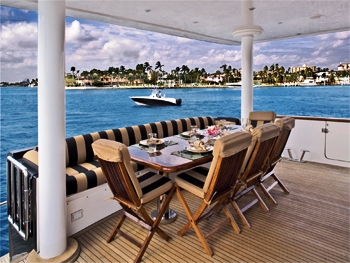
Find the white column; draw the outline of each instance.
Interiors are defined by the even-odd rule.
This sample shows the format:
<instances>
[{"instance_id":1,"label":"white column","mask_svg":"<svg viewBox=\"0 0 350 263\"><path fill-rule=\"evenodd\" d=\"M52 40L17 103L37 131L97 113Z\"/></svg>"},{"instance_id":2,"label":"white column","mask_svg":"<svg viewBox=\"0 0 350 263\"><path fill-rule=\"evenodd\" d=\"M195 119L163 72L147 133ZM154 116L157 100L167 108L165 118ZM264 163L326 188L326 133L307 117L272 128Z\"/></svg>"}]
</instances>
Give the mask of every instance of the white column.
<instances>
[{"instance_id":1,"label":"white column","mask_svg":"<svg viewBox=\"0 0 350 263\"><path fill-rule=\"evenodd\" d=\"M38 127L39 161L38 204L38 250L41 258L47 259L61 255L66 250L67 244L66 201L65 156L65 83L64 79L65 59L65 0L56 1L54 0L38 0L38 77L39 81L38 94Z\"/></svg>"},{"instance_id":2,"label":"white column","mask_svg":"<svg viewBox=\"0 0 350 263\"><path fill-rule=\"evenodd\" d=\"M245 35L247 36L242 36L241 49L242 56L241 60L242 70L242 78L241 99L241 118L244 118L244 120L248 120L249 112L253 111L253 35Z\"/></svg>"},{"instance_id":3,"label":"white column","mask_svg":"<svg viewBox=\"0 0 350 263\"><path fill-rule=\"evenodd\" d=\"M241 0L242 25L236 27L233 32L233 36L241 36L241 50L242 56L241 60L242 70L241 102L241 118L246 122L249 116L249 112L253 110L253 46L254 34L261 34L264 30L259 26L254 24L254 15L253 11L255 10L254 3L252 0Z\"/></svg>"}]
</instances>

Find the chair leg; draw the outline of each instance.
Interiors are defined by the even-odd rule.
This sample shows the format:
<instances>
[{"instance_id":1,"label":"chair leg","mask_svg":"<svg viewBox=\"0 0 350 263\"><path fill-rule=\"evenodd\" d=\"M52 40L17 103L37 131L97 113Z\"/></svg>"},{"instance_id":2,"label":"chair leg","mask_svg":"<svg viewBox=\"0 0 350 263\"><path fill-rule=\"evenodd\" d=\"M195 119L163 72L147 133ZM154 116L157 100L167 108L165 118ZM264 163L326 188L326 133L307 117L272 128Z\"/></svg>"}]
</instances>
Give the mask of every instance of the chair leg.
<instances>
[{"instance_id":1,"label":"chair leg","mask_svg":"<svg viewBox=\"0 0 350 263\"><path fill-rule=\"evenodd\" d=\"M142 216L148 225L152 227L152 229L155 229L155 232L161 237L165 240L168 241L172 238L164 232L159 226L160 223L162 218L166 211L165 210L168 206L173 197L173 196L175 192L175 188L176 187L172 188L167 196L160 209L156 218L156 219L153 220L145 210L143 209L139 211L142 215Z\"/></svg>"},{"instance_id":2,"label":"chair leg","mask_svg":"<svg viewBox=\"0 0 350 263\"><path fill-rule=\"evenodd\" d=\"M277 205L277 202L269 192L268 188L267 190L263 183L259 181L258 184L260 188L265 195L272 204L273 205Z\"/></svg>"},{"instance_id":3,"label":"chair leg","mask_svg":"<svg viewBox=\"0 0 350 263\"><path fill-rule=\"evenodd\" d=\"M223 207L222 209L226 216L226 217L230 219L230 222L234 230L238 233L242 232L241 231L241 230L238 225L236 221L235 220L232 215L227 208L228 207Z\"/></svg>"},{"instance_id":4,"label":"chair leg","mask_svg":"<svg viewBox=\"0 0 350 263\"><path fill-rule=\"evenodd\" d=\"M230 202L232 206L240 218L242 222L245 226L249 228L251 227L248 221L238 206L236 202L237 201L235 201L231 199Z\"/></svg>"},{"instance_id":5,"label":"chair leg","mask_svg":"<svg viewBox=\"0 0 350 263\"><path fill-rule=\"evenodd\" d=\"M273 205L277 205L277 201L274 199L270 193L271 188L272 189L278 184L280 187L284 192L289 194L290 192L288 189L277 176L274 172L274 170L272 170L272 171L263 177L258 181L258 184L260 188L269 200ZM275 180L274 181L267 189L264 184L264 183L268 177L273 177L271 178Z\"/></svg>"},{"instance_id":6,"label":"chair leg","mask_svg":"<svg viewBox=\"0 0 350 263\"><path fill-rule=\"evenodd\" d=\"M143 207L141 207L139 211L148 225L147 227L145 226L149 231L146 238L143 243L136 257L135 262L140 262L153 236L156 233L164 239L164 240L168 241L172 238L164 232L159 226L159 224L165 212L165 210L168 206L175 192L175 187L173 187L170 191L165 200L155 220L152 220L151 218Z\"/></svg>"},{"instance_id":7,"label":"chair leg","mask_svg":"<svg viewBox=\"0 0 350 263\"><path fill-rule=\"evenodd\" d=\"M193 216L188 205L183 197L179 188L177 186L176 191L177 195L186 213L189 220L189 221L182 229L178 231L178 235L182 236L185 232L186 233L192 226L195 231L203 247L208 255L212 256L214 254L213 253L205 237L201 231L198 226L197 220L206 208L206 203L205 205L204 201Z\"/></svg>"},{"instance_id":8,"label":"chair leg","mask_svg":"<svg viewBox=\"0 0 350 263\"><path fill-rule=\"evenodd\" d=\"M263 200L258 193L255 188L252 188L251 190L255 197L257 198L260 205L263 209L265 211L269 211L269 209Z\"/></svg>"},{"instance_id":9,"label":"chair leg","mask_svg":"<svg viewBox=\"0 0 350 263\"><path fill-rule=\"evenodd\" d=\"M271 176L275 179L274 180L278 182L278 184L285 193L290 193L289 189L287 188L277 176L274 172Z\"/></svg>"},{"instance_id":10,"label":"chair leg","mask_svg":"<svg viewBox=\"0 0 350 263\"><path fill-rule=\"evenodd\" d=\"M110 235L107 239L106 242L109 243L113 240L114 240L118 232L119 232L122 225L126 218L126 216L127 215L123 214L116 224L113 230Z\"/></svg>"}]
</instances>

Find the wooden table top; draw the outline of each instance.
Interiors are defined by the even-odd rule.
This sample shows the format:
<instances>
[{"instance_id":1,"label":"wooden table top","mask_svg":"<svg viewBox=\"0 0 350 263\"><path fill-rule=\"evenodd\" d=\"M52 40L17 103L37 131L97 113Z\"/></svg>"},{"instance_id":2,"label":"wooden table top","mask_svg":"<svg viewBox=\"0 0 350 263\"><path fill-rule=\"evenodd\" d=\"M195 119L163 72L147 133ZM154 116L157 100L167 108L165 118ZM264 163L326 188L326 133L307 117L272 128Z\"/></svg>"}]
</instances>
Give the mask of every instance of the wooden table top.
<instances>
[{"instance_id":1,"label":"wooden table top","mask_svg":"<svg viewBox=\"0 0 350 263\"><path fill-rule=\"evenodd\" d=\"M177 142L178 144L168 146L163 148L159 150L155 153L149 153L145 150L132 146L128 147L132 160L146 166L157 170L163 172L168 173L172 173L192 168L199 165L207 163L211 161L213 157L212 155L203 155L203 157L195 160L188 159L171 154L172 152L184 150L189 144L187 140L182 138L178 136L172 136L170 137L164 138L161 140L165 140Z\"/></svg>"}]
</instances>

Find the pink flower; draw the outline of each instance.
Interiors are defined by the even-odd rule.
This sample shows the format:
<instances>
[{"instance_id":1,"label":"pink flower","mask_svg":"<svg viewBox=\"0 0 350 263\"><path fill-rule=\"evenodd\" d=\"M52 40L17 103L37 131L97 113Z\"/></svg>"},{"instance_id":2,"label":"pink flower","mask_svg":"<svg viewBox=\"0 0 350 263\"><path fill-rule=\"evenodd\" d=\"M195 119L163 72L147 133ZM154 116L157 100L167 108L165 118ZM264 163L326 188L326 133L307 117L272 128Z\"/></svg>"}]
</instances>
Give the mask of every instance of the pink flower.
<instances>
[{"instance_id":1,"label":"pink flower","mask_svg":"<svg viewBox=\"0 0 350 263\"><path fill-rule=\"evenodd\" d=\"M207 135L212 136L216 136L220 134L221 133L220 129L219 129L215 126L209 126L206 132Z\"/></svg>"}]
</instances>

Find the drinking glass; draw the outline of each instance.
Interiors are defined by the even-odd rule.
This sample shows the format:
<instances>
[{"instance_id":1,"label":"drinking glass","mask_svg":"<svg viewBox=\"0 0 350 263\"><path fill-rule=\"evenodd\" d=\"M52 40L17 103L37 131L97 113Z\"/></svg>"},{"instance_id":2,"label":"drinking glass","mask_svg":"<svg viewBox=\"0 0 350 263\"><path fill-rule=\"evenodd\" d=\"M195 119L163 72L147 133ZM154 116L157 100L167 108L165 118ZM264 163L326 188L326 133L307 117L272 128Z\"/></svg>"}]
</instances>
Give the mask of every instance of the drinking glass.
<instances>
[{"instance_id":1,"label":"drinking glass","mask_svg":"<svg viewBox=\"0 0 350 263\"><path fill-rule=\"evenodd\" d=\"M190 145L192 141L192 144L195 140L196 142L197 136L198 127L195 125L191 125L190 138Z\"/></svg>"},{"instance_id":2,"label":"drinking glass","mask_svg":"<svg viewBox=\"0 0 350 263\"><path fill-rule=\"evenodd\" d=\"M156 147L157 133L149 133L148 136L148 152L152 153L156 152Z\"/></svg>"}]
</instances>

